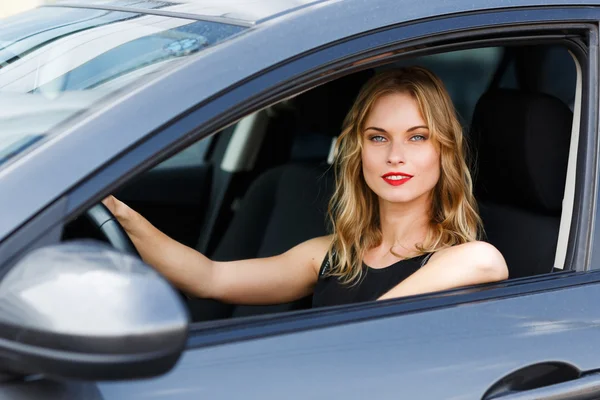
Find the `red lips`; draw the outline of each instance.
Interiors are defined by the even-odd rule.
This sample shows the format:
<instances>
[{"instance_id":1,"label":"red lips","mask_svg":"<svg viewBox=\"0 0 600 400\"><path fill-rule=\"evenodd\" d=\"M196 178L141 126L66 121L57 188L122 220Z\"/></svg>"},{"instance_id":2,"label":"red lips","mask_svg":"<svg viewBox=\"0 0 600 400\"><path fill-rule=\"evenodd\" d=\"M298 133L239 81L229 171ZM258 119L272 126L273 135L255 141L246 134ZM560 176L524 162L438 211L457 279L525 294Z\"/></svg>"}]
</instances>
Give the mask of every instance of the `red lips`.
<instances>
[{"instance_id":1,"label":"red lips","mask_svg":"<svg viewBox=\"0 0 600 400\"><path fill-rule=\"evenodd\" d=\"M413 177L412 175L399 172L392 172L382 175L382 177L386 182L387 183L393 186L398 186L403 184L407 182Z\"/></svg>"}]
</instances>

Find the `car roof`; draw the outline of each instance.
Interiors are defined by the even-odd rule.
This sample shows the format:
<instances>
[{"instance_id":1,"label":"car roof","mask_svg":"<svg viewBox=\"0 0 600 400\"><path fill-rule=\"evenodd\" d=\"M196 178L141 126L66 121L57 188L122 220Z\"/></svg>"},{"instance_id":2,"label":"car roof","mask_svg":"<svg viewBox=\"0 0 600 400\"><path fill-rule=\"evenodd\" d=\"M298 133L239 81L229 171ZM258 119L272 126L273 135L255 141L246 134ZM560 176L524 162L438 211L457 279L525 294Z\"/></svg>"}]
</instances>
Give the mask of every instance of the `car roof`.
<instances>
[{"instance_id":1,"label":"car roof","mask_svg":"<svg viewBox=\"0 0 600 400\"><path fill-rule=\"evenodd\" d=\"M378 2L371 0L343 0L339 1L331 0L244 0L59 0L51 4L62 6L72 5L87 7L116 8L148 13L156 13L186 16L201 19L216 19L234 24L249 25L259 24L281 16L297 13L303 10L317 8L328 3L341 3L351 8L363 3L376 7ZM425 2L421 0L397 0L394 4L405 12L407 21L412 19L413 11L418 9L418 14L432 16L457 13L468 11L516 7L536 4L543 5L582 5L598 2L581 0L538 1L508 0L480 0L476 2L469 0L441 1L442 0ZM370 18L367 13L364 18Z\"/></svg>"},{"instance_id":2,"label":"car roof","mask_svg":"<svg viewBox=\"0 0 600 400\"><path fill-rule=\"evenodd\" d=\"M224 22L250 24L257 24L282 15L330 0L260 0L256 1L232 0L170 0L166 1L158 0L63 0L55 3L54 5L64 6L68 5L89 6L107 8L125 8L129 10L150 13L167 13L178 14L201 19L212 19L217 18Z\"/></svg>"}]
</instances>

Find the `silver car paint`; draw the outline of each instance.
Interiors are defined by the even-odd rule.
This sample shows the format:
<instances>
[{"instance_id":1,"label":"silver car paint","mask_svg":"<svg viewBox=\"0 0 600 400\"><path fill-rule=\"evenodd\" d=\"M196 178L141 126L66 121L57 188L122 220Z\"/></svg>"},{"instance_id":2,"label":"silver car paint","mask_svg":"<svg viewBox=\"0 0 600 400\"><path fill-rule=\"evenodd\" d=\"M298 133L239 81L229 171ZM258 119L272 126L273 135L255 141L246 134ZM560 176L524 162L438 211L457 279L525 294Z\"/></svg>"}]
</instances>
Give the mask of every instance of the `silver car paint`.
<instances>
[{"instance_id":1,"label":"silver car paint","mask_svg":"<svg viewBox=\"0 0 600 400\"><path fill-rule=\"evenodd\" d=\"M478 399L499 379L520 368L540 362L565 361L582 371L590 371L600 367L596 343L600 332L600 309L589 301L600 289L597 284L565 290L463 305L400 316L196 350L188 350L174 369L164 376L150 381L98 384L104 399L125 399L134 397L140 399L274 399Z\"/></svg>"}]
</instances>

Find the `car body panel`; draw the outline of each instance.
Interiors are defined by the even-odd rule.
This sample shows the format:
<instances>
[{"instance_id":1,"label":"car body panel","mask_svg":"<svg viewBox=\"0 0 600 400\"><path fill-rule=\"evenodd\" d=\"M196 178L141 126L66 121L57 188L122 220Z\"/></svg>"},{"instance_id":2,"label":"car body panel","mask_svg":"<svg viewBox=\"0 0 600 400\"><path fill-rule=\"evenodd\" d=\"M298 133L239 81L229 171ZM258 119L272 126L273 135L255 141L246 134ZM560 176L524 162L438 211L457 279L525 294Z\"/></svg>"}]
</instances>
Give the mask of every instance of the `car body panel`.
<instances>
[{"instance_id":1,"label":"car body panel","mask_svg":"<svg viewBox=\"0 0 600 400\"><path fill-rule=\"evenodd\" d=\"M600 332L600 309L588 300L596 296L600 287L596 283L568 289L462 305L302 332L187 351L174 369L165 376L148 381L98 384L99 390L106 399L148 398L167 399L229 399L238 397L269 399L325 399L338 398L359 399L370 398L469 399L480 398L495 382L511 372L532 364L556 361L569 363L583 372L597 369L600 364L594 344Z\"/></svg>"},{"instance_id":2,"label":"car body panel","mask_svg":"<svg viewBox=\"0 0 600 400\"><path fill-rule=\"evenodd\" d=\"M329 20L342 17L348 11L354 13L363 11L362 19L384 26L387 19L388 24L459 13L525 6L568 5L577 6L598 3L592 0L551 0L547 2L526 0L527 1L511 0L485 0L475 3L463 0L448 2L420 2L416 0L386 1L378 1L375 5L368 0L262 0L249 2L241 0L150 0L137 1L125 0L60 0L54 4L61 6L77 5L83 6L127 8L144 12L169 11L185 13L190 15L227 18L254 23L261 23L284 16L293 18L302 12L312 16L322 15ZM338 15L330 12L336 10L344 14ZM330 25L325 28L336 28ZM399 16L401 21L395 21ZM399 8L402 12L398 13Z\"/></svg>"}]
</instances>

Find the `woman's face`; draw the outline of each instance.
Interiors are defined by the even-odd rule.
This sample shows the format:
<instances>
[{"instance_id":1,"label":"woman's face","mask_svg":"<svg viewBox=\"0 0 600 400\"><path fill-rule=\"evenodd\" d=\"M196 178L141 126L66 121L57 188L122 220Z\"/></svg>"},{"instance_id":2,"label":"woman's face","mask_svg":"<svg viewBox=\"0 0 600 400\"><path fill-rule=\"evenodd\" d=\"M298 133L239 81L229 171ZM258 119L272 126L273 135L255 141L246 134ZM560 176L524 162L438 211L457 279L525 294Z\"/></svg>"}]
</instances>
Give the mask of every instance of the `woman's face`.
<instances>
[{"instance_id":1,"label":"woman's face","mask_svg":"<svg viewBox=\"0 0 600 400\"><path fill-rule=\"evenodd\" d=\"M440 158L439 153L430 137L430 132L420 112L416 100L408 93L395 93L381 96L374 104L366 120L362 134L363 145L362 156L363 175L368 186L379 196L380 200L396 203L409 203L417 201L427 201L440 176Z\"/></svg>"}]
</instances>

